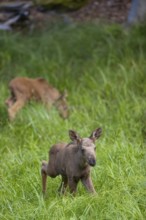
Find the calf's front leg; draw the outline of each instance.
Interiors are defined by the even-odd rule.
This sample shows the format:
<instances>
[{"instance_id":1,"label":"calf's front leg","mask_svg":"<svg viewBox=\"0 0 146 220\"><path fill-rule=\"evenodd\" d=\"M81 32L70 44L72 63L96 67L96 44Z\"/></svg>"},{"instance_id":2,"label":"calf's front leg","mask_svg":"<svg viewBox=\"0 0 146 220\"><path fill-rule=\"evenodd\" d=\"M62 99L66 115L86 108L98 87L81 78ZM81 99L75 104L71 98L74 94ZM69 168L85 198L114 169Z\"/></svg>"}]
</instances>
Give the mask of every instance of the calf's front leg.
<instances>
[{"instance_id":1,"label":"calf's front leg","mask_svg":"<svg viewBox=\"0 0 146 220\"><path fill-rule=\"evenodd\" d=\"M95 193L97 192L95 190L90 176L86 177L83 177L81 180L83 185L84 185L88 192L96 194Z\"/></svg>"},{"instance_id":2,"label":"calf's front leg","mask_svg":"<svg viewBox=\"0 0 146 220\"><path fill-rule=\"evenodd\" d=\"M74 179L76 178L70 178L69 176L68 181L68 183L70 191L70 194L71 192L74 196L76 193L77 189L77 185L79 180Z\"/></svg>"},{"instance_id":3,"label":"calf's front leg","mask_svg":"<svg viewBox=\"0 0 146 220\"><path fill-rule=\"evenodd\" d=\"M62 176L62 180L60 185L58 191L60 194L64 194L65 192L66 186L67 188L68 181L66 176Z\"/></svg>"}]
</instances>

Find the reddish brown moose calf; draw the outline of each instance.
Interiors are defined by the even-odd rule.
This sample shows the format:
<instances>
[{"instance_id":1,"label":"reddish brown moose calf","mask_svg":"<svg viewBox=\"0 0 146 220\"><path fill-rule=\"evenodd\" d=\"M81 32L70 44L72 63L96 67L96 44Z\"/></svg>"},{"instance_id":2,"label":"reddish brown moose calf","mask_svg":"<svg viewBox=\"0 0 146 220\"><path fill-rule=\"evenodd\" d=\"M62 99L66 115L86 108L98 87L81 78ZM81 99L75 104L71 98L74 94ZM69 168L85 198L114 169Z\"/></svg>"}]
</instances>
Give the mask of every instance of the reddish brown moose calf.
<instances>
[{"instance_id":1,"label":"reddish brown moose calf","mask_svg":"<svg viewBox=\"0 0 146 220\"><path fill-rule=\"evenodd\" d=\"M39 78L33 79L25 77L17 77L10 81L9 86L9 88L11 92L11 96L5 102L8 108L8 111L9 119L12 120L14 119L16 115L19 111L25 104L31 100L40 101L48 107L49 110L52 105L56 107L59 112L59 113L64 119L68 117L68 110L66 98L67 94L66 93L62 94L55 88L51 85L44 79L43 78Z\"/></svg>"},{"instance_id":2,"label":"reddish brown moose calf","mask_svg":"<svg viewBox=\"0 0 146 220\"><path fill-rule=\"evenodd\" d=\"M80 179L82 183L89 192L94 193L95 193L95 190L91 179L90 172L90 166L95 166L96 162L95 141L101 136L102 130L101 128L97 128L97 129L93 131L89 138L81 138L75 131L71 130L69 131L69 135L72 142L68 144L62 143L64 144L56 144L52 146L49 152L49 162L43 161L42 164L41 172L42 176L42 190L44 194L46 190L46 184L47 176L54 178L59 175L63 176L62 177L62 181L59 190L60 193L64 193L67 186L68 185L71 193L76 193L78 181L79 183Z\"/></svg>"}]
</instances>

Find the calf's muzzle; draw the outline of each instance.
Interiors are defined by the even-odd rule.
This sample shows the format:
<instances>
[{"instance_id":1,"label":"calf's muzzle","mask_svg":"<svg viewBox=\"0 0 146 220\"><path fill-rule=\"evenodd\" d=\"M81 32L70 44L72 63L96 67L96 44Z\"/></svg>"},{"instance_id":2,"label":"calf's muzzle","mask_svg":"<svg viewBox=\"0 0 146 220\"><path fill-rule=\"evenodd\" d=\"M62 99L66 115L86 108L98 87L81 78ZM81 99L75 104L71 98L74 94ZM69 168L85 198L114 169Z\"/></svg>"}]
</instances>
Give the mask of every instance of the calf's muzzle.
<instances>
[{"instance_id":1,"label":"calf's muzzle","mask_svg":"<svg viewBox=\"0 0 146 220\"><path fill-rule=\"evenodd\" d=\"M90 166L95 166L96 165L96 161L95 158L89 158L88 163Z\"/></svg>"}]
</instances>

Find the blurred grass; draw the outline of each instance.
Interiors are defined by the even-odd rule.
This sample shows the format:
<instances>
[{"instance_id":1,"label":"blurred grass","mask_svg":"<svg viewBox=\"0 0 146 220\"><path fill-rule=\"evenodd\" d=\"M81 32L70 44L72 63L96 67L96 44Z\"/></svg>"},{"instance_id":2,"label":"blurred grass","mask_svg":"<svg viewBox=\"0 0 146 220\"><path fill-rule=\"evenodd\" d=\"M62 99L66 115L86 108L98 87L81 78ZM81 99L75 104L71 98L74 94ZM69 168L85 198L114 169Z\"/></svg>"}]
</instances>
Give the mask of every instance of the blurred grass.
<instances>
[{"instance_id":1,"label":"blurred grass","mask_svg":"<svg viewBox=\"0 0 146 220\"><path fill-rule=\"evenodd\" d=\"M24 34L18 33L0 33L0 91L1 95L0 104L0 159L1 163L0 172L0 219L49 219L62 220L66 219L77 220L93 219L124 220L128 219L141 220L146 218L146 149L146 68L146 48L145 27L136 27L130 30L124 30L121 26L113 25L108 26L88 25L66 26L61 24L49 27L45 32ZM98 126L103 127L103 135L97 143L97 165L92 171L92 177L98 196L88 195L81 184L79 184L77 196L73 198L69 195L60 198L56 193L60 180L59 176L55 179L48 178L47 197L43 199L41 193L40 161L48 158L48 150L52 144L61 141L69 142L68 129L75 129L83 136L87 136ZM49 112L40 104L33 103L25 107L18 115L14 123L8 123L6 108L3 101L9 96L8 83L14 76L44 77L61 91L68 89L68 100L70 108L70 118L65 121L60 118L57 111L53 109Z\"/></svg>"}]
</instances>

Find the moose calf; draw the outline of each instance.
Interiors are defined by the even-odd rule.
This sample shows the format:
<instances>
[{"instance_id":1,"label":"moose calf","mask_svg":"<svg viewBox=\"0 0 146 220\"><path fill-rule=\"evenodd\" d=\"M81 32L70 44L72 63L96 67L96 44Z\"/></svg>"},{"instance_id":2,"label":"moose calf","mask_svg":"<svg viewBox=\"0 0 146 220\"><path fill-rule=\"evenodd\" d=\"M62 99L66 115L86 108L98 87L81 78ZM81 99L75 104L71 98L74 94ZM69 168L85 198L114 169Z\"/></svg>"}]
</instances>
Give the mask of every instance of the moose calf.
<instances>
[{"instance_id":1,"label":"moose calf","mask_svg":"<svg viewBox=\"0 0 146 220\"><path fill-rule=\"evenodd\" d=\"M53 105L58 109L59 113L64 119L68 117L68 110L66 98L67 94L61 94L58 90L48 83L45 79L41 78L31 79L32 78L22 77L17 77L10 81L9 86L9 88L11 92L11 96L5 102L8 108L8 111L9 119L12 120L14 119L17 113L27 102L31 100L40 101L46 105L49 108Z\"/></svg>"},{"instance_id":2,"label":"moose calf","mask_svg":"<svg viewBox=\"0 0 146 220\"><path fill-rule=\"evenodd\" d=\"M41 169L42 179L42 190L44 194L46 190L46 184L47 176L54 178L59 175L63 176L62 177L62 181L59 190L60 193L64 193L67 186L68 185L71 193L75 193L76 191L79 180L81 180L83 184L88 191L95 194L95 190L90 176L90 166L95 166L96 162L95 141L101 136L102 130L101 128L97 128L97 129L93 131L89 138L81 138L75 131L71 130L69 131L69 135L72 142L68 144L63 143L53 145L50 150L49 153L49 162L44 161L43 160Z\"/></svg>"}]
</instances>

